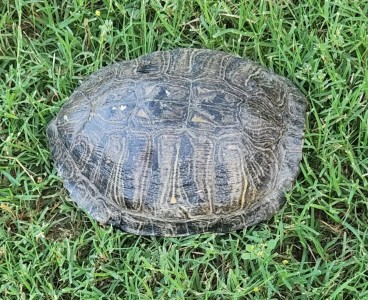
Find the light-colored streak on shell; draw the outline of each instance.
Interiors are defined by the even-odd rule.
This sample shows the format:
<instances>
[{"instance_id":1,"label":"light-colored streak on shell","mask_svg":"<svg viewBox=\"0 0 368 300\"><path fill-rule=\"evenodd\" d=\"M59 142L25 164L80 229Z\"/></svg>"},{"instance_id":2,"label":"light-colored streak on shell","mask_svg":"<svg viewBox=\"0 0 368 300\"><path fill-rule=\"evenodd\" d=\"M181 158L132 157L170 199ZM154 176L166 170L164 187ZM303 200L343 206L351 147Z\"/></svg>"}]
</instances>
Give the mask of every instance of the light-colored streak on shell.
<instances>
[{"instance_id":1,"label":"light-colored streak on shell","mask_svg":"<svg viewBox=\"0 0 368 300\"><path fill-rule=\"evenodd\" d=\"M159 163L161 172L160 173L160 182L161 184L159 196L159 201L162 206L169 201L172 195L171 187L175 185L174 175L174 171L175 159L177 151L179 151L178 146L177 147L178 142L173 136L164 135L159 138L158 147Z\"/></svg>"},{"instance_id":2,"label":"light-colored streak on shell","mask_svg":"<svg viewBox=\"0 0 368 300\"><path fill-rule=\"evenodd\" d=\"M120 141L120 145L117 145L115 150L118 154L116 162L111 173L111 174L107 191L110 191L110 194L108 198L112 199L115 203L123 208L127 208L124 201L125 194L124 196L124 182L121 178L122 168L123 163L126 158L128 152L126 144L126 138L121 136Z\"/></svg>"}]
</instances>

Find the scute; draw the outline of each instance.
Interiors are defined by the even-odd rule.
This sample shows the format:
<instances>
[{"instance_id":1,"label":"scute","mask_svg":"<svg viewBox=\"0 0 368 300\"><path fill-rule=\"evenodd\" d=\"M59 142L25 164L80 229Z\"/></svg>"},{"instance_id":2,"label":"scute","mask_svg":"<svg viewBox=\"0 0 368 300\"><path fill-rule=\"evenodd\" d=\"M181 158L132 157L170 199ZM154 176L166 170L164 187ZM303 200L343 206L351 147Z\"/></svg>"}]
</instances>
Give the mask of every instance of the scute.
<instances>
[{"instance_id":1,"label":"scute","mask_svg":"<svg viewBox=\"0 0 368 300\"><path fill-rule=\"evenodd\" d=\"M255 63L223 52L203 49L178 49L170 51L155 52L132 60L113 64L91 75L73 94L47 128L47 136L56 168L73 200L100 222L112 225L128 232L145 235L179 236L207 232L226 232L240 229L268 219L281 208L284 202L284 193L289 190L298 173L301 159L306 100L297 88L287 79L277 75Z\"/></svg>"}]
</instances>

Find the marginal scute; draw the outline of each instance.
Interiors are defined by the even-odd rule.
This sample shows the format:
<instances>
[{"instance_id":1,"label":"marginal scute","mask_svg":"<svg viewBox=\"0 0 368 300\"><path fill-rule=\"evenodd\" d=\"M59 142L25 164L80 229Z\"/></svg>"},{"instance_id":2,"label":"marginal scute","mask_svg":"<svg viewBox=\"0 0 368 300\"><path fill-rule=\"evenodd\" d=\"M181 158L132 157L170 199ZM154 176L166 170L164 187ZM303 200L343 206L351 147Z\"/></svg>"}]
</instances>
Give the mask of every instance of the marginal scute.
<instances>
[{"instance_id":1,"label":"marginal scute","mask_svg":"<svg viewBox=\"0 0 368 300\"><path fill-rule=\"evenodd\" d=\"M289 80L274 73L251 61L222 52L203 49L178 49L170 51L155 52L130 61L116 63L92 74L70 97L59 113L48 125L47 134L55 166L73 200L99 222L109 224L131 233L146 235L181 236L205 232L227 232L244 228L268 219L283 206L285 192L289 190L298 173L302 154L302 144L306 103L304 96Z\"/></svg>"}]
</instances>

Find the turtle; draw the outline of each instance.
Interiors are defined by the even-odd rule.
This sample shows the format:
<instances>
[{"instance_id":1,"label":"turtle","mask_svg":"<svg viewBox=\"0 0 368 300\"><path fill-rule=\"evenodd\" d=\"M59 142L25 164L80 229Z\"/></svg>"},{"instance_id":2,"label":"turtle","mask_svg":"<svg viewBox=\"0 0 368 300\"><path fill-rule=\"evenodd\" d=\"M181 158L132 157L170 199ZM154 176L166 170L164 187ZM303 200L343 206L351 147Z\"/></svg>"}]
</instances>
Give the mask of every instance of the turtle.
<instances>
[{"instance_id":1,"label":"turtle","mask_svg":"<svg viewBox=\"0 0 368 300\"><path fill-rule=\"evenodd\" d=\"M287 78L276 74L255 62L226 52L205 49L179 48L173 50L153 52L131 60L113 63L90 75L73 93L48 125L46 132L55 167L73 201L100 223L110 225L132 234L160 236L183 236L208 232L225 233L243 229L269 219L283 207L286 193L290 190L298 174L302 157L303 134L305 123L306 99L300 90Z\"/></svg>"}]
</instances>

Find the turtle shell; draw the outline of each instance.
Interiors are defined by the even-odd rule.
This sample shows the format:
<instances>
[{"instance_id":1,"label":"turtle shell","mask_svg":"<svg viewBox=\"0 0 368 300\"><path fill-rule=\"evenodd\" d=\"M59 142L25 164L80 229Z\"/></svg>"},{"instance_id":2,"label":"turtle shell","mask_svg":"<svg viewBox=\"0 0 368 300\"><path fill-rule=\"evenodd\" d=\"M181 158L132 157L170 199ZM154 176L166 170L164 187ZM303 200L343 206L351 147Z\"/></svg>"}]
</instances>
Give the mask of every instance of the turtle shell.
<instances>
[{"instance_id":1,"label":"turtle shell","mask_svg":"<svg viewBox=\"0 0 368 300\"><path fill-rule=\"evenodd\" d=\"M279 76L251 61L222 52L202 49L179 49L171 51L155 52L133 60L120 62L106 67L91 75L73 94L47 128L49 143L56 168L73 200L100 222L109 224L131 233L147 235L179 236L207 232L226 232L241 229L269 218L283 206L285 193L291 186L298 173L302 154L302 139L305 120L305 99L298 89L287 79Z\"/></svg>"}]
</instances>

